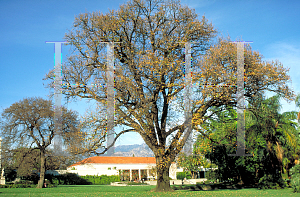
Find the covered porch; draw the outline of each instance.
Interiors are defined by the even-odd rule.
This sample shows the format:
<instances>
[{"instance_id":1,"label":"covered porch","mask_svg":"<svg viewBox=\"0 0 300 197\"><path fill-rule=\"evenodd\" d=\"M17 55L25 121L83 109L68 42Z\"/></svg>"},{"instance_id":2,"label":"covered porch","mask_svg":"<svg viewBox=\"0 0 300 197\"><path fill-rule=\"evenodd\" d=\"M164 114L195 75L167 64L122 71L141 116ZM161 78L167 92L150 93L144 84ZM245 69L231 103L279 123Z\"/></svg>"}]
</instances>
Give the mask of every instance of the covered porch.
<instances>
[{"instance_id":1,"label":"covered porch","mask_svg":"<svg viewBox=\"0 0 300 197\"><path fill-rule=\"evenodd\" d=\"M120 177L121 181L132 181L136 180L138 181L143 179L144 181L149 179L150 175L150 169L120 169L119 172Z\"/></svg>"}]
</instances>

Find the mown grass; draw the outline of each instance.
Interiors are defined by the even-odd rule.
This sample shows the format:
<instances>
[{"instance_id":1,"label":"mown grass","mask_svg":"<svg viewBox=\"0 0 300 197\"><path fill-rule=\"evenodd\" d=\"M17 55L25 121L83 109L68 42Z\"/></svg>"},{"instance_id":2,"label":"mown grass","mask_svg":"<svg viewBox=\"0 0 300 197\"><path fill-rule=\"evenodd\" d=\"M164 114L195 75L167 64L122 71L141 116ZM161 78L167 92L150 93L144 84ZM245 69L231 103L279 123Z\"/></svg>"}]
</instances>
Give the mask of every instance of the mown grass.
<instances>
[{"instance_id":1,"label":"mown grass","mask_svg":"<svg viewBox=\"0 0 300 197\"><path fill-rule=\"evenodd\" d=\"M82 186L60 186L56 188L45 188L41 189L31 188L0 188L0 196L10 196L43 197L56 197L60 196L73 197L81 197L86 196L90 197L107 196L128 197L132 196L136 197L140 196L144 197L153 196L176 196L180 197L184 196L211 197L237 196L250 197L254 196L258 197L263 196L270 196L274 197L281 196L300 196L300 194L293 193L291 188L287 189L277 190L260 190L252 188L253 189L246 189L230 190L228 189L212 191L195 191L177 190L173 192L159 193L149 191L156 186L114 186L84 185Z\"/></svg>"}]
</instances>

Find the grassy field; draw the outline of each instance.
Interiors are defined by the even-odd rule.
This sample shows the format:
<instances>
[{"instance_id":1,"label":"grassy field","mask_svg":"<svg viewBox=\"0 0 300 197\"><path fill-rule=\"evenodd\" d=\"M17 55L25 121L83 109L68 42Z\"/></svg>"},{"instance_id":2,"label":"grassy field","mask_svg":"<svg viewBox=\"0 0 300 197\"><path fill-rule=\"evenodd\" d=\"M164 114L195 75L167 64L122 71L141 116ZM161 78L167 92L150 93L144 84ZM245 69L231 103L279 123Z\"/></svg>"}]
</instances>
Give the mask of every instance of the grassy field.
<instances>
[{"instance_id":1,"label":"grassy field","mask_svg":"<svg viewBox=\"0 0 300 197\"><path fill-rule=\"evenodd\" d=\"M166 193L157 193L149 191L156 186L129 186L125 187L119 186L120 187L112 186L102 186L92 185L90 186L60 186L56 188L45 188L41 189L31 188L0 188L0 196L8 196L45 197L56 197L60 196L81 197L87 196L88 197L108 196L127 197L132 196L136 197L143 196L141 197L154 196L176 196L180 197L184 196L211 197L238 196L239 197L255 196L257 197L264 196L300 196L300 194L292 193L292 189L275 190L264 190L250 189L230 190L202 191L178 191Z\"/></svg>"}]
</instances>

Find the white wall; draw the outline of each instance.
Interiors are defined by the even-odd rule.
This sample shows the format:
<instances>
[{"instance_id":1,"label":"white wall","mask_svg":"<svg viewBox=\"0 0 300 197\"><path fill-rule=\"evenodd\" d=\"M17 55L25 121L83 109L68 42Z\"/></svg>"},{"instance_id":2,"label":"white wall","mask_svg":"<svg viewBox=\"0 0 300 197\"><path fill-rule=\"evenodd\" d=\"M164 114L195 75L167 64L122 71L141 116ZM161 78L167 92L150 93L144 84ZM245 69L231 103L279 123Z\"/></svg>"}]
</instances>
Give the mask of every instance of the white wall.
<instances>
[{"instance_id":1,"label":"white wall","mask_svg":"<svg viewBox=\"0 0 300 197\"><path fill-rule=\"evenodd\" d=\"M131 170L146 169L151 169L151 168L156 166L156 164L80 164L82 165L77 165L72 167L68 167L66 172L71 173L75 173L81 176L90 175L109 175L107 176L114 175L119 175L119 170L128 170L133 169ZM183 170L182 168L178 169L175 163L173 163L170 168L169 172L169 176L173 179L176 179L176 172L182 172ZM109 171L108 168L112 168ZM116 169L113 168L116 167Z\"/></svg>"},{"instance_id":2,"label":"white wall","mask_svg":"<svg viewBox=\"0 0 300 197\"><path fill-rule=\"evenodd\" d=\"M155 167L155 164L81 164L83 165L79 165L67 168L67 172L74 173L76 173L81 176L90 175L103 175L105 174L109 176L112 175L119 175L119 170L128 170L133 169L131 170L146 169L150 169L153 167ZM107 169L110 168L110 170Z\"/></svg>"}]
</instances>

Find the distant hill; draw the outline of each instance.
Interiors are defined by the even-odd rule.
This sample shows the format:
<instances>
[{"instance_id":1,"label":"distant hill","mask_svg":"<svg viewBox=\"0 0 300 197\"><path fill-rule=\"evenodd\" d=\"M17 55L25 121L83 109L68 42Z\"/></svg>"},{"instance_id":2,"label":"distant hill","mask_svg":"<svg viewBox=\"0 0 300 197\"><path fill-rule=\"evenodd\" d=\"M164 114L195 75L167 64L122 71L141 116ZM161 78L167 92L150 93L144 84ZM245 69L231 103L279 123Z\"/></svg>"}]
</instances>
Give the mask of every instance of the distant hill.
<instances>
[{"instance_id":1,"label":"distant hill","mask_svg":"<svg viewBox=\"0 0 300 197\"><path fill-rule=\"evenodd\" d=\"M134 153L135 158L136 157L154 157L154 155L150 148L145 144L140 144L142 145L136 144L134 145L120 145L115 147L115 152L114 156L119 156L132 157Z\"/></svg>"}]
</instances>

